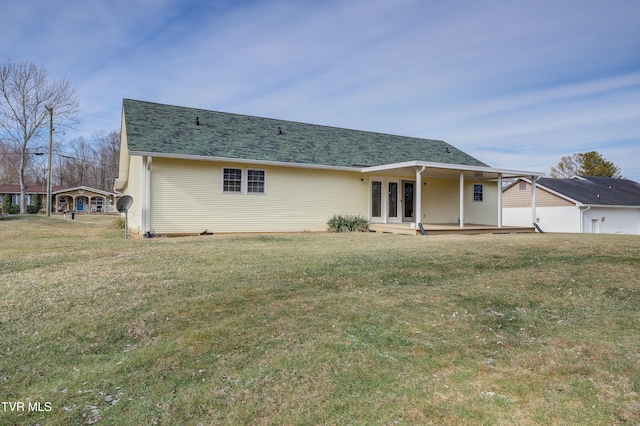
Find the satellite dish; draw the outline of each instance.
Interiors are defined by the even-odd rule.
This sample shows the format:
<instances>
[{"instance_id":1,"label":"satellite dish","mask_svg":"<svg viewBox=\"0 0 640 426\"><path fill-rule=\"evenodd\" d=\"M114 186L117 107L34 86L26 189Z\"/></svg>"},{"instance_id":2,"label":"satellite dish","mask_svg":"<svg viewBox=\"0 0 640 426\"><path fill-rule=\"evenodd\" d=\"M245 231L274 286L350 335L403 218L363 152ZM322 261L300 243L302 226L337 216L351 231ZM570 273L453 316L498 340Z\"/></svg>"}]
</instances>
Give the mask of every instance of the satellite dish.
<instances>
[{"instance_id":1,"label":"satellite dish","mask_svg":"<svg viewBox=\"0 0 640 426\"><path fill-rule=\"evenodd\" d=\"M133 202L133 198L128 195L124 195L117 201L116 208L120 213L125 212L125 239L129 238L128 237L128 210L131 206Z\"/></svg>"},{"instance_id":2,"label":"satellite dish","mask_svg":"<svg viewBox=\"0 0 640 426\"><path fill-rule=\"evenodd\" d=\"M133 203L133 199L132 197L128 195L123 195L117 202L116 207L119 212L125 212L130 208L132 203Z\"/></svg>"}]
</instances>

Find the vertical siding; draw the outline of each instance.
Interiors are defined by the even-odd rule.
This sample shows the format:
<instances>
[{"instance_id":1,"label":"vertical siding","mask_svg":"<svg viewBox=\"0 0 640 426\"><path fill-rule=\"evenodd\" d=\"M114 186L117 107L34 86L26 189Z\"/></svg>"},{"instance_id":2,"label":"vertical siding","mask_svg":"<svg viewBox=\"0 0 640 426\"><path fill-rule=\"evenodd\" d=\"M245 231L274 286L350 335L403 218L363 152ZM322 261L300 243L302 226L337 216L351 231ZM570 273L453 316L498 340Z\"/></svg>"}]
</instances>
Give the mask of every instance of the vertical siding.
<instances>
[{"instance_id":1,"label":"vertical siding","mask_svg":"<svg viewBox=\"0 0 640 426\"><path fill-rule=\"evenodd\" d=\"M544 207L536 208L537 222L544 232L575 233L580 232L580 211L578 207L573 206L567 207ZM521 207L517 208L509 208L503 209L503 225L508 226L531 226L532 220L530 207Z\"/></svg>"},{"instance_id":2,"label":"vertical siding","mask_svg":"<svg viewBox=\"0 0 640 426\"><path fill-rule=\"evenodd\" d=\"M640 234L640 209L636 208L601 208L593 207L584 212L583 228L583 232L587 233L591 233L591 220L598 220L599 233L613 234L617 233L622 234L631 234L636 235Z\"/></svg>"},{"instance_id":3,"label":"vertical siding","mask_svg":"<svg viewBox=\"0 0 640 426\"><path fill-rule=\"evenodd\" d=\"M530 207L513 207L509 208L503 208L503 226L531 226L532 220L531 210Z\"/></svg>"},{"instance_id":4,"label":"vertical siding","mask_svg":"<svg viewBox=\"0 0 640 426\"><path fill-rule=\"evenodd\" d=\"M362 182L360 173L277 167L250 166L238 164L154 158L151 171L151 232L159 234L172 233L200 233L206 230L213 233L236 232L281 232L326 231L326 223L333 214L350 214L368 216L368 185ZM266 174L266 194L222 193L222 167L242 168L246 175L246 169L264 170Z\"/></svg>"}]
</instances>

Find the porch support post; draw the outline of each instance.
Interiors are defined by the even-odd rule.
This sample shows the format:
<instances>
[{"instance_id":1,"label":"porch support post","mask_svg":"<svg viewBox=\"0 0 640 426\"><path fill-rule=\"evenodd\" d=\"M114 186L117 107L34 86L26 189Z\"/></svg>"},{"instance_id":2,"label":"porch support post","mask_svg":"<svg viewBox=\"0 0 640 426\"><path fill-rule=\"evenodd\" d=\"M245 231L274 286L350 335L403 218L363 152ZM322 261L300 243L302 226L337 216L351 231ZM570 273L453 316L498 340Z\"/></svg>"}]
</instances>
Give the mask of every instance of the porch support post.
<instances>
[{"instance_id":1,"label":"porch support post","mask_svg":"<svg viewBox=\"0 0 640 426\"><path fill-rule=\"evenodd\" d=\"M460 184L460 193L459 220L459 224L460 228L464 228L464 171L460 171L460 178L459 176Z\"/></svg>"},{"instance_id":2,"label":"porch support post","mask_svg":"<svg viewBox=\"0 0 640 426\"><path fill-rule=\"evenodd\" d=\"M415 223L416 229L419 229L419 225L421 221L422 213L421 209L422 203L422 189L421 174L425 167L420 168L416 166L416 187L415 194L416 200L415 219Z\"/></svg>"},{"instance_id":3,"label":"porch support post","mask_svg":"<svg viewBox=\"0 0 640 426\"><path fill-rule=\"evenodd\" d=\"M531 176L531 182L532 192L531 196L532 214L532 224L537 222L536 221L536 216L537 218L536 211L536 178L535 176Z\"/></svg>"},{"instance_id":4,"label":"porch support post","mask_svg":"<svg viewBox=\"0 0 640 426\"><path fill-rule=\"evenodd\" d=\"M503 220L502 211L502 174L498 174L498 227L502 227Z\"/></svg>"}]
</instances>

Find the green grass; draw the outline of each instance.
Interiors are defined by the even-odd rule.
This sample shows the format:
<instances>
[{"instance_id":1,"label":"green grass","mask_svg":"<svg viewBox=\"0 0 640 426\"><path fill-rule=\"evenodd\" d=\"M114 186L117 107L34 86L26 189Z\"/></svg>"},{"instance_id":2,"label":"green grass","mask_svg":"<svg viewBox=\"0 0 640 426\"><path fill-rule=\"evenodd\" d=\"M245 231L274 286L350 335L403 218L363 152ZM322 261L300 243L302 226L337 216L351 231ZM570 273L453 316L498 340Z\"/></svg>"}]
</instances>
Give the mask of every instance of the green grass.
<instances>
[{"instance_id":1,"label":"green grass","mask_svg":"<svg viewBox=\"0 0 640 426\"><path fill-rule=\"evenodd\" d=\"M123 239L123 231L110 226L111 217L79 216L75 221L29 215L2 217L0 252L0 402L50 402L51 411L13 411L0 405L0 424L200 425L217 424L404 424L640 424L640 237L613 235L503 235L410 237L363 233L250 236L212 236L166 239Z\"/></svg>"}]
</instances>

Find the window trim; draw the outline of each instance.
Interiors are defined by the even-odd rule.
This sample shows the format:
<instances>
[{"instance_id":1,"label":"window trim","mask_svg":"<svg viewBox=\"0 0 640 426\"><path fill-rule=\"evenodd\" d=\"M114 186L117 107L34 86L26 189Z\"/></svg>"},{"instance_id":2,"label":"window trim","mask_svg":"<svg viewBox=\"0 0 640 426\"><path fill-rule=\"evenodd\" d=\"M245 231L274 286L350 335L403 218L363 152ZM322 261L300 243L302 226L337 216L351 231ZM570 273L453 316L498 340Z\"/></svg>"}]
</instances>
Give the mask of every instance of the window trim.
<instances>
[{"instance_id":1,"label":"window trim","mask_svg":"<svg viewBox=\"0 0 640 426\"><path fill-rule=\"evenodd\" d=\"M484 185L482 184L478 184L474 183L472 188L472 192L473 202L483 202L484 200ZM476 192L476 187L480 188L480 192ZM477 199L476 195L479 195L479 199Z\"/></svg>"},{"instance_id":2,"label":"window trim","mask_svg":"<svg viewBox=\"0 0 640 426\"><path fill-rule=\"evenodd\" d=\"M221 189L222 193L227 194L243 194L243 169L236 167L222 166L221 171ZM239 190L233 190L225 189L225 185L226 181L234 182L234 188L237 180L225 179L225 172L228 170L240 171Z\"/></svg>"},{"instance_id":3,"label":"window trim","mask_svg":"<svg viewBox=\"0 0 640 426\"><path fill-rule=\"evenodd\" d=\"M262 195L266 194L266 170L262 169L246 168L246 194L257 195ZM249 172L262 172L262 181L250 181L256 183L262 183L262 191L249 191L249 184L250 182L249 177Z\"/></svg>"},{"instance_id":4,"label":"window trim","mask_svg":"<svg viewBox=\"0 0 640 426\"><path fill-rule=\"evenodd\" d=\"M267 192L267 171L264 169L244 167L225 166L221 166L221 192L224 194L259 195L265 195ZM225 190L225 182L238 182L238 179L231 180L225 179L225 170L240 170L239 178L239 190L232 191L230 190ZM249 191L249 172L261 172L263 177L262 182L258 181L251 181L254 182L262 183L262 191Z\"/></svg>"}]
</instances>

